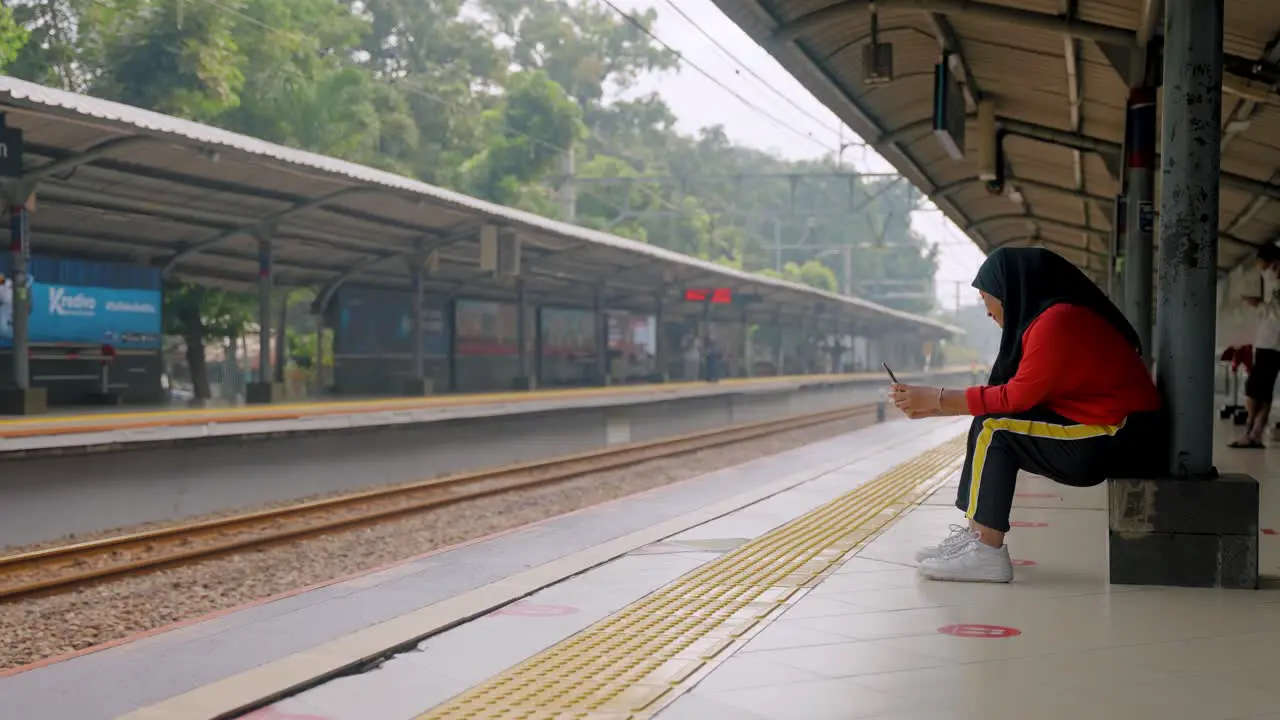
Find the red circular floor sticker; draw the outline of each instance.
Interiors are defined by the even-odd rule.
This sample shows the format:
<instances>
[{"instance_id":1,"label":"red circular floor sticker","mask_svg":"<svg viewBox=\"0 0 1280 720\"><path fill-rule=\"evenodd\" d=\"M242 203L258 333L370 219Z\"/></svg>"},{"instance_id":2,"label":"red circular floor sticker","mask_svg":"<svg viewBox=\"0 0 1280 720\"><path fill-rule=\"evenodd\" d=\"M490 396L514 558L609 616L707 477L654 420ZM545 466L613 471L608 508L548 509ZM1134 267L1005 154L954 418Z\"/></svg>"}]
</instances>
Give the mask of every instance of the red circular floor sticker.
<instances>
[{"instance_id":1,"label":"red circular floor sticker","mask_svg":"<svg viewBox=\"0 0 1280 720\"><path fill-rule=\"evenodd\" d=\"M1277 535L1277 531L1274 529L1267 528L1260 531L1265 535Z\"/></svg>"},{"instance_id":2,"label":"red circular floor sticker","mask_svg":"<svg viewBox=\"0 0 1280 720\"><path fill-rule=\"evenodd\" d=\"M1040 528L1047 527L1049 523L1039 522L1016 521L1010 523L1011 527L1020 528Z\"/></svg>"},{"instance_id":3,"label":"red circular floor sticker","mask_svg":"<svg viewBox=\"0 0 1280 720\"><path fill-rule=\"evenodd\" d=\"M496 615L514 616L525 617L551 617L571 615L578 612L578 608L564 605L546 605L527 603L518 603L505 607L491 614Z\"/></svg>"},{"instance_id":4,"label":"red circular floor sticker","mask_svg":"<svg viewBox=\"0 0 1280 720\"><path fill-rule=\"evenodd\" d=\"M1014 566L1019 566L1024 567L1029 566L1033 566L1037 565L1036 561L1031 560L1019 559L1013 559L1010 563Z\"/></svg>"},{"instance_id":5,"label":"red circular floor sticker","mask_svg":"<svg viewBox=\"0 0 1280 720\"><path fill-rule=\"evenodd\" d=\"M995 639L1015 637L1021 635L1021 631L1013 627L979 624L954 624L939 627L938 632L958 637Z\"/></svg>"},{"instance_id":6,"label":"red circular floor sticker","mask_svg":"<svg viewBox=\"0 0 1280 720\"><path fill-rule=\"evenodd\" d=\"M1016 493L1014 497L1030 499L1062 499L1058 495L1051 493L1024 492L1022 493Z\"/></svg>"}]
</instances>

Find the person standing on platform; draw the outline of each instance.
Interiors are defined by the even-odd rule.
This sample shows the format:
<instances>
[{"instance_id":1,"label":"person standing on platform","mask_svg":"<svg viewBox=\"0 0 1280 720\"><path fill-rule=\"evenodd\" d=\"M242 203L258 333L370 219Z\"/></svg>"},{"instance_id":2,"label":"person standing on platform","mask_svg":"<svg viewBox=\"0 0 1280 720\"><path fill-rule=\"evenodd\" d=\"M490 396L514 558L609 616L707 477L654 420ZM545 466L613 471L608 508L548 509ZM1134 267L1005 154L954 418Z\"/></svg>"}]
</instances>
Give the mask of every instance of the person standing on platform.
<instances>
[{"instance_id":1,"label":"person standing on platform","mask_svg":"<svg viewBox=\"0 0 1280 720\"><path fill-rule=\"evenodd\" d=\"M1245 385L1247 419L1245 436L1229 444L1230 448L1264 449L1262 438L1268 424L1277 376L1280 372L1280 247L1269 243L1258 249L1257 262L1261 275L1261 295L1244 297L1246 304L1256 309L1258 317L1255 332L1253 365Z\"/></svg>"},{"instance_id":2,"label":"person standing on platform","mask_svg":"<svg viewBox=\"0 0 1280 720\"><path fill-rule=\"evenodd\" d=\"M960 390L893 384L889 397L909 418L973 415L955 507L965 513L966 524L952 526L952 534L938 545L922 549L917 556L920 573L929 579L974 582L1010 582L1014 574L1004 535L1008 532L1018 472L1027 471L1069 486L1091 487L1110 477L1153 476L1166 462L1167 431L1160 397L1143 361L1138 335L1117 307L1081 271L1060 256L1040 248L999 248L987 258L973 282L994 321L1003 329L1000 345L987 385Z\"/></svg>"}]
</instances>

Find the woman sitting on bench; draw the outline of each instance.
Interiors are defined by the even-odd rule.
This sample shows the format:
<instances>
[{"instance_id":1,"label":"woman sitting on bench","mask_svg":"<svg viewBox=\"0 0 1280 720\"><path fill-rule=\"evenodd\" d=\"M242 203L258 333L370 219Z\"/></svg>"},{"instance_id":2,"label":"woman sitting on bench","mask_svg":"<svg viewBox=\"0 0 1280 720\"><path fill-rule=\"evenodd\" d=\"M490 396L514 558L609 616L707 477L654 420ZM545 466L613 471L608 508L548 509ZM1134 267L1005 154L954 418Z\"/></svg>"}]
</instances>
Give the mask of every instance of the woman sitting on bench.
<instances>
[{"instance_id":1,"label":"woman sitting on bench","mask_svg":"<svg viewBox=\"0 0 1280 720\"><path fill-rule=\"evenodd\" d=\"M894 404L912 418L973 414L956 505L966 515L966 525L953 525L950 538L917 553L920 573L929 579L978 582L1010 582L1014 573L1004 538L1009 529L1017 475L1021 469L1073 487L1094 487L1110 476L1147 474L1166 463L1162 403L1143 360L1136 332L1106 295L1077 268L1058 255L1040 248L1002 248L992 252L973 280L992 319L1003 329L999 350L987 385L954 390L896 384L890 390Z\"/></svg>"}]
</instances>

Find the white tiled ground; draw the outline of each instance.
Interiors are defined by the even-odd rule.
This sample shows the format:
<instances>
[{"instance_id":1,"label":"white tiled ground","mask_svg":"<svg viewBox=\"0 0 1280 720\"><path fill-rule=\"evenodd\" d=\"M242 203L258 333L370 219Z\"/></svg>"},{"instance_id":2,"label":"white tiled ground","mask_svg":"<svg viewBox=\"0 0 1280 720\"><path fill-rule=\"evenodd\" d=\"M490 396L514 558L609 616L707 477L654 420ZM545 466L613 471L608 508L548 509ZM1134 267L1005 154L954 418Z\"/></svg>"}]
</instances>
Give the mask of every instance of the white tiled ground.
<instances>
[{"instance_id":1,"label":"white tiled ground","mask_svg":"<svg viewBox=\"0 0 1280 720\"><path fill-rule=\"evenodd\" d=\"M1015 529L1008 541L1020 565L1012 585L973 585L925 582L915 574L913 554L920 545L934 541L960 515L953 507L955 479L888 530L659 715L659 720L1000 720L1039 718L1123 720L1280 720L1280 592L1111 587L1107 581L1105 489L1070 489L1028 476L1019 485L1014 520L1035 525ZM956 434L940 426L915 437L904 435L878 453L721 518L690 529L542 591L515 606L438 635L371 672L326 683L249 717L302 717L320 720L405 720L578 631L727 550L825 502L910 455ZM1222 471L1249 472L1263 481L1263 528L1280 528L1280 451L1224 451L1218 461ZM1006 626L1022 633L1008 638L955 637L938 630L956 624ZM1280 575L1280 535L1262 535L1262 569ZM1224 423L1220 445L1225 445L1233 427Z\"/></svg>"},{"instance_id":2,"label":"white tiled ground","mask_svg":"<svg viewBox=\"0 0 1280 720\"><path fill-rule=\"evenodd\" d=\"M603 619L740 544L761 535L840 496L908 459L956 437L966 426L956 419L938 419L903 432L901 424L843 436L840 454L848 457L813 479L705 523L690 528L538 592L516 604L426 639L414 651L396 655L371 672L336 679L245 716L244 720L303 718L310 720L407 720ZM796 463L811 463L817 445L793 451ZM850 452L856 442L869 442L873 437L877 441L867 453ZM750 472L751 464L740 466L739 472ZM616 510L626 512L626 500Z\"/></svg>"},{"instance_id":3,"label":"white tiled ground","mask_svg":"<svg viewBox=\"0 0 1280 720\"><path fill-rule=\"evenodd\" d=\"M1037 477L1021 481L1013 520L1045 525L1015 529L1008 540L1015 558L1032 563L1018 567L1015 583L1006 586L933 583L919 579L912 566L915 549L936 539L959 514L952 508L954 481L889 530L660 715L659 720L1005 720L1042 719L1280 720L1280 592L1111 587L1107 582L1105 489L1068 489ZM1249 472L1263 482L1263 528L1280 528L1280 451L1224 451L1217 460L1222 471ZM1005 638L958 637L939 632L940 627L962 623L1014 627L1022 634ZM1280 536L1262 535L1262 572L1280 573Z\"/></svg>"}]
</instances>

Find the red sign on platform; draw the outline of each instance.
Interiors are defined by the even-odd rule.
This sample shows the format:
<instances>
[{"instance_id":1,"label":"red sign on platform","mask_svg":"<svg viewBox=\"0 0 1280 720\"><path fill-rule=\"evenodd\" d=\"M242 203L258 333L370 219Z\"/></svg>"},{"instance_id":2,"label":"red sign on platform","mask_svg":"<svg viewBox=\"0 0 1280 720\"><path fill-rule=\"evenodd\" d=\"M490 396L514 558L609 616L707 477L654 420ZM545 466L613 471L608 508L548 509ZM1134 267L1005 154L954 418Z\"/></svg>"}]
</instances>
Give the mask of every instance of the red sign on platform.
<instances>
[{"instance_id":1,"label":"red sign on platform","mask_svg":"<svg viewBox=\"0 0 1280 720\"><path fill-rule=\"evenodd\" d=\"M1018 528L1040 528L1047 527L1049 523L1039 522L1016 521L1010 523L1011 527Z\"/></svg>"},{"instance_id":2,"label":"red sign on platform","mask_svg":"<svg viewBox=\"0 0 1280 720\"><path fill-rule=\"evenodd\" d=\"M1267 535L1277 535L1277 531L1274 529L1267 528L1261 530L1262 534Z\"/></svg>"},{"instance_id":3,"label":"red sign on platform","mask_svg":"<svg viewBox=\"0 0 1280 720\"><path fill-rule=\"evenodd\" d=\"M1022 634L1020 630L1011 627L980 624L955 624L939 627L938 632L958 637L992 639L1016 637Z\"/></svg>"},{"instance_id":4,"label":"red sign on platform","mask_svg":"<svg viewBox=\"0 0 1280 720\"><path fill-rule=\"evenodd\" d=\"M1038 564L1034 561L1030 560L1017 559L1013 559L1010 563L1014 566L1034 566Z\"/></svg>"},{"instance_id":5,"label":"red sign on platform","mask_svg":"<svg viewBox=\"0 0 1280 720\"><path fill-rule=\"evenodd\" d=\"M692 288L685 290L684 299L689 302L701 302L715 304L731 304L733 300L732 288Z\"/></svg>"}]
</instances>

